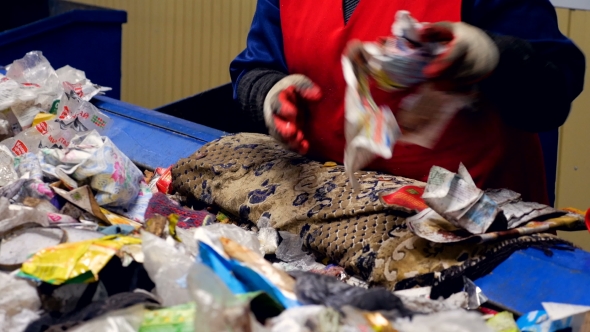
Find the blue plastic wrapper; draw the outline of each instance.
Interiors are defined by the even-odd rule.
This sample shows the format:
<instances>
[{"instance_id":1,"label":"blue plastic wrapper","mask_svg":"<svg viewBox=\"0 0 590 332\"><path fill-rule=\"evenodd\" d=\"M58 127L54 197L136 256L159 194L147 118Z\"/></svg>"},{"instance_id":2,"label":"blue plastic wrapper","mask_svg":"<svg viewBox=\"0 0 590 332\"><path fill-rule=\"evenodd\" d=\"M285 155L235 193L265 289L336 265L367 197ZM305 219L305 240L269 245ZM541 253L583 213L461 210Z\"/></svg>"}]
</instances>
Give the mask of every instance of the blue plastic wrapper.
<instances>
[{"instance_id":1,"label":"blue plastic wrapper","mask_svg":"<svg viewBox=\"0 0 590 332\"><path fill-rule=\"evenodd\" d=\"M291 299L284 295L282 291L263 276L240 262L232 259L227 259L223 257L207 244L199 241L199 258L202 263L212 269L227 286L233 294L243 294L260 291L264 292L287 309L302 305L298 301Z\"/></svg>"},{"instance_id":2,"label":"blue plastic wrapper","mask_svg":"<svg viewBox=\"0 0 590 332\"><path fill-rule=\"evenodd\" d=\"M551 321L546 311L544 310L540 310L538 311L534 311L520 317L517 321L517 325L521 332L555 332L571 328L573 321L573 317L569 317L559 320Z\"/></svg>"}]
</instances>

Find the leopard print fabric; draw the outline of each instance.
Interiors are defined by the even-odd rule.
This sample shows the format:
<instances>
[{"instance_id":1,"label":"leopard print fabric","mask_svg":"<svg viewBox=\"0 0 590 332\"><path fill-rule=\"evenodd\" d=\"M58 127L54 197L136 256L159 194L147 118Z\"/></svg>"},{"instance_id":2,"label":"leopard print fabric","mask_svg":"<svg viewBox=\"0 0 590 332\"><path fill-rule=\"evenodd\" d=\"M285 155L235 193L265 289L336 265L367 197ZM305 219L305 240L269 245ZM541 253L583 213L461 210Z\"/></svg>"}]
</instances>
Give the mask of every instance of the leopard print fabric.
<instances>
[{"instance_id":1,"label":"leopard print fabric","mask_svg":"<svg viewBox=\"0 0 590 332\"><path fill-rule=\"evenodd\" d=\"M400 281L413 279L430 273L445 271L485 257L494 248L489 244L482 245L464 244L436 244L417 237L408 230L405 220L410 211L403 207L384 205L379 198L380 194L393 192L406 185L425 186L420 182L400 177L370 172L357 172L362 189L358 192L353 191L342 166L331 167L305 158L284 149L268 136L256 134L239 134L221 138L204 146L192 156L181 160L172 168L173 188L178 192L209 204L215 205L245 222L255 223L262 216L269 217L274 228L298 234L304 239L304 245L323 257L327 257L349 271L372 283L392 288Z\"/></svg>"}]
</instances>

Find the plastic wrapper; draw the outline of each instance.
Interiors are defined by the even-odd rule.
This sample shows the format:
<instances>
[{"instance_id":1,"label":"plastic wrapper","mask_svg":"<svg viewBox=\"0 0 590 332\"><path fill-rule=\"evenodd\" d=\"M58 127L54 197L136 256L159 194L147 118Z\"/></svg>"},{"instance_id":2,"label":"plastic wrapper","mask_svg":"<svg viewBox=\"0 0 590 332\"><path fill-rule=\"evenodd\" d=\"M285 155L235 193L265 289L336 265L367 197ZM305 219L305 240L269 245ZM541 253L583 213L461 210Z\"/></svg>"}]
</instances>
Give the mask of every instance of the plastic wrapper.
<instances>
[{"instance_id":1,"label":"plastic wrapper","mask_svg":"<svg viewBox=\"0 0 590 332\"><path fill-rule=\"evenodd\" d=\"M43 175L40 164L36 156L32 154L26 154L19 157L15 158L14 163L17 175L19 179L8 184L0 188L0 197L4 197L9 199L13 202L23 202L27 197L51 200L55 196L49 185L43 182Z\"/></svg>"},{"instance_id":2,"label":"plastic wrapper","mask_svg":"<svg viewBox=\"0 0 590 332\"><path fill-rule=\"evenodd\" d=\"M75 136L94 130L102 132L110 125L111 120L90 103L80 98L73 90L67 88L60 100L57 119L39 123L39 124L24 131L14 137L2 141L1 144L7 146L16 156L29 152L35 153L44 148L63 148L67 147Z\"/></svg>"},{"instance_id":3,"label":"plastic wrapper","mask_svg":"<svg viewBox=\"0 0 590 332\"><path fill-rule=\"evenodd\" d=\"M249 308L249 303L255 298L259 298L265 295L259 292L253 293L247 293L240 295L234 295L218 275L210 268L198 260L191 268L188 277L188 286L196 306L194 325L191 330L207 332L226 331L263 332L267 331L254 319L254 312L257 308ZM266 306L262 309L264 315L272 314L268 311L274 311L277 309Z\"/></svg>"},{"instance_id":4,"label":"plastic wrapper","mask_svg":"<svg viewBox=\"0 0 590 332\"><path fill-rule=\"evenodd\" d=\"M195 312L196 308L195 303L189 303L185 304L156 310L146 310L144 313L144 318L140 328L138 332L172 331L185 332L185 331L190 332L195 331Z\"/></svg>"},{"instance_id":5,"label":"plastic wrapper","mask_svg":"<svg viewBox=\"0 0 590 332\"><path fill-rule=\"evenodd\" d=\"M57 113L60 99L65 91L72 90L82 99L88 101L94 96L110 89L93 84L86 78L84 73L69 66L65 66L56 72L40 51L28 52L22 59L16 60L10 65L6 77L0 78L0 140L15 136L25 130L31 128L37 115L43 112ZM30 138L36 134L30 130L28 135L20 135L24 138ZM28 146L30 142L21 141L20 148Z\"/></svg>"},{"instance_id":6,"label":"plastic wrapper","mask_svg":"<svg viewBox=\"0 0 590 332\"><path fill-rule=\"evenodd\" d=\"M10 332L19 332L24 331L29 324L39 318L37 312L41 306L41 302L38 296L36 288L26 281L17 279L8 274L0 272L0 299L0 323L1 331Z\"/></svg>"},{"instance_id":7,"label":"plastic wrapper","mask_svg":"<svg viewBox=\"0 0 590 332\"><path fill-rule=\"evenodd\" d=\"M115 311L94 319L79 326L71 329L68 331L77 332L129 332L144 331L140 329L144 320L144 314L145 312L144 305L141 304L120 310Z\"/></svg>"},{"instance_id":8,"label":"plastic wrapper","mask_svg":"<svg viewBox=\"0 0 590 332\"><path fill-rule=\"evenodd\" d=\"M275 268L261 256L250 250L226 238L222 238L217 241L211 241L205 238L199 242L199 255L200 261L214 271L227 286L233 294L242 294L261 291L265 292L275 301L279 303L286 308L294 307L299 305L294 294L288 289L292 289L292 278L284 272Z\"/></svg>"},{"instance_id":9,"label":"plastic wrapper","mask_svg":"<svg viewBox=\"0 0 590 332\"><path fill-rule=\"evenodd\" d=\"M0 244L0 266L11 268L19 266L28 259L28 257L43 249L56 246L65 240L65 233L62 229L36 227L17 230L9 235L4 236Z\"/></svg>"},{"instance_id":10,"label":"plastic wrapper","mask_svg":"<svg viewBox=\"0 0 590 332\"><path fill-rule=\"evenodd\" d=\"M258 253L247 248L232 240L225 238L221 238L221 243L225 252L233 259L239 261L260 274L263 275L270 281L284 292L292 293L295 289L295 282L292 277L280 270L276 269Z\"/></svg>"},{"instance_id":11,"label":"plastic wrapper","mask_svg":"<svg viewBox=\"0 0 590 332\"><path fill-rule=\"evenodd\" d=\"M342 320L344 326L339 330L343 332L379 331L380 332L398 332L392 327L392 323L380 312L367 312L348 306L344 306L341 311L344 313Z\"/></svg>"},{"instance_id":12,"label":"plastic wrapper","mask_svg":"<svg viewBox=\"0 0 590 332\"><path fill-rule=\"evenodd\" d=\"M298 271L305 271L320 270L325 268L324 265L316 262L314 257L310 255L304 256L304 258L289 262L277 262L272 265L283 270L287 272Z\"/></svg>"},{"instance_id":13,"label":"plastic wrapper","mask_svg":"<svg viewBox=\"0 0 590 332\"><path fill-rule=\"evenodd\" d=\"M345 81L347 85L345 99L345 127L346 145L344 159L344 166L352 186L356 190L360 189L358 181L354 175L355 172L367 166L377 157L391 159L394 145L401 135L401 131L391 110L388 106L379 107L375 102L370 94L369 83L367 73L363 72L360 64L354 64L355 59L350 59L345 56L342 60Z\"/></svg>"},{"instance_id":14,"label":"plastic wrapper","mask_svg":"<svg viewBox=\"0 0 590 332\"><path fill-rule=\"evenodd\" d=\"M515 321L512 313L508 312L501 312L496 315L487 321L487 325L495 332L520 332L520 331Z\"/></svg>"},{"instance_id":15,"label":"plastic wrapper","mask_svg":"<svg viewBox=\"0 0 590 332\"><path fill-rule=\"evenodd\" d=\"M123 207L109 207L113 212L117 213L137 222L142 223L145 221L145 214L149 205L149 203L153 195L146 182L142 180L139 184L139 188L138 195L135 200L132 200L127 206Z\"/></svg>"},{"instance_id":16,"label":"plastic wrapper","mask_svg":"<svg viewBox=\"0 0 590 332\"><path fill-rule=\"evenodd\" d=\"M17 174L14 168L14 158L11 152L4 146L0 146L0 188L18 179Z\"/></svg>"},{"instance_id":17,"label":"plastic wrapper","mask_svg":"<svg viewBox=\"0 0 590 332\"><path fill-rule=\"evenodd\" d=\"M278 316L268 321L267 326L270 332L301 332L324 331L339 331L339 314L332 309L318 305L308 305L289 309L285 311ZM317 327L314 329L311 327Z\"/></svg>"},{"instance_id":18,"label":"plastic wrapper","mask_svg":"<svg viewBox=\"0 0 590 332\"><path fill-rule=\"evenodd\" d=\"M261 250L263 251L265 255L270 255L275 253L279 244L279 236L277 230L271 227L266 227L260 229L258 233L258 238L260 242L261 246Z\"/></svg>"},{"instance_id":19,"label":"plastic wrapper","mask_svg":"<svg viewBox=\"0 0 590 332\"><path fill-rule=\"evenodd\" d=\"M32 223L41 225L41 226L45 227L49 225L47 218L47 214L30 208L24 209L14 209L9 200L3 197L0 197L0 235L4 235L14 229L23 225Z\"/></svg>"},{"instance_id":20,"label":"plastic wrapper","mask_svg":"<svg viewBox=\"0 0 590 332\"><path fill-rule=\"evenodd\" d=\"M426 331L449 332L493 332L487 325L479 314L462 310L454 310L426 315L414 315L411 320L406 318L396 320L393 325L398 332L421 332Z\"/></svg>"},{"instance_id":21,"label":"plastic wrapper","mask_svg":"<svg viewBox=\"0 0 590 332\"><path fill-rule=\"evenodd\" d=\"M143 181L143 176L141 172L112 142L109 138L100 136L95 130L88 134L74 137L69 147L65 149L44 149L39 153L44 175L61 180L68 188L78 188L78 183L87 182L97 192L95 196L96 201L100 206L127 207L136 202L140 191L140 185Z\"/></svg>"},{"instance_id":22,"label":"plastic wrapper","mask_svg":"<svg viewBox=\"0 0 590 332\"><path fill-rule=\"evenodd\" d=\"M43 281L50 284L59 285L66 282L72 283L95 282L100 271L108 262L124 245L141 243L141 240L133 237L123 236L107 236L102 238L72 243L65 243L57 246L44 249L38 252L23 264L19 274L20 277L32 279L38 281Z\"/></svg>"},{"instance_id":23,"label":"plastic wrapper","mask_svg":"<svg viewBox=\"0 0 590 332\"><path fill-rule=\"evenodd\" d=\"M345 129L346 143L344 165L354 190L361 188L353 173L367 166L376 158L391 159L396 142L404 142L418 145L432 149L457 111L471 102L470 96L444 93L436 90L427 83L422 71L434 58L445 50L445 45L437 43L421 43L417 34L422 24L412 18L407 11L399 11L392 26L392 35L380 43L363 43L349 44L348 52L342 58L344 78L347 85L345 97ZM381 89L388 91L399 90L413 91L402 100L395 117L387 105L378 105L373 98L370 89L370 80L374 80Z\"/></svg>"},{"instance_id":24,"label":"plastic wrapper","mask_svg":"<svg viewBox=\"0 0 590 332\"><path fill-rule=\"evenodd\" d=\"M261 249L260 243L257 236L254 232L247 231L233 224L212 224L214 225L209 225L198 228L195 232L195 238L208 244L220 247L222 244L218 241L222 237L228 238L255 252L259 253L260 255L264 255L264 253Z\"/></svg>"},{"instance_id":25,"label":"plastic wrapper","mask_svg":"<svg viewBox=\"0 0 590 332\"><path fill-rule=\"evenodd\" d=\"M415 312L423 314L428 314L467 308L469 301L469 294L466 292L460 292L453 294L448 299L437 299L439 300L430 299L431 287L423 287L425 288L411 289L394 292L394 294L400 298L406 308Z\"/></svg>"},{"instance_id":26,"label":"plastic wrapper","mask_svg":"<svg viewBox=\"0 0 590 332\"><path fill-rule=\"evenodd\" d=\"M186 280L189 270L193 263L193 259L164 240L148 232L142 232L142 248L144 256L144 266L151 279L156 285L156 292L161 299L164 306L170 306L184 304L192 301L187 288Z\"/></svg>"},{"instance_id":27,"label":"plastic wrapper","mask_svg":"<svg viewBox=\"0 0 590 332\"><path fill-rule=\"evenodd\" d=\"M586 332L590 318L590 306L566 304L565 303L543 302L542 305L544 310L533 311L520 317L517 321L518 328L523 332L558 332L563 331L582 332Z\"/></svg>"},{"instance_id":28,"label":"plastic wrapper","mask_svg":"<svg viewBox=\"0 0 590 332\"><path fill-rule=\"evenodd\" d=\"M306 258L307 254L302 250L303 244L303 240L297 235L289 232L281 231L279 233L282 239L282 240L276 251L276 257L280 260L286 262L291 262L301 260Z\"/></svg>"},{"instance_id":29,"label":"plastic wrapper","mask_svg":"<svg viewBox=\"0 0 590 332\"><path fill-rule=\"evenodd\" d=\"M10 66L7 72L6 76L14 80L21 85L19 90L28 92L30 96L32 96L34 101L31 106L35 106L41 110L49 111L54 103L59 97L62 91L59 78L57 74L47 59L43 56L42 52L36 51L27 53L22 59L15 60ZM31 126L32 119L27 125Z\"/></svg>"},{"instance_id":30,"label":"plastic wrapper","mask_svg":"<svg viewBox=\"0 0 590 332\"><path fill-rule=\"evenodd\" d=\"M91 100L95 96L103 93L112 89L107 87L103 87L92 83L89 79L87 79L84 71L78 70L67 65L56 71L60 82L64 83L64 82L68 83L70 88L75 91L78 96L87 101Z\"/></svg>"}]
</instances>

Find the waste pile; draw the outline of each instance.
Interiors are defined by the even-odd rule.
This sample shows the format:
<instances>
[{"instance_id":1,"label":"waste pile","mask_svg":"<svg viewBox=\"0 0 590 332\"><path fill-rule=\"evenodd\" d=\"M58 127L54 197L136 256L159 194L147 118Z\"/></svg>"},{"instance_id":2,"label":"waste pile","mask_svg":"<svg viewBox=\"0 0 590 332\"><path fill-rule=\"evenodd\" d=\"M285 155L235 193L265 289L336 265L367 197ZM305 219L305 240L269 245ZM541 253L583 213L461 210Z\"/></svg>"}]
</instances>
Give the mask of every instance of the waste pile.
<instances>
[{"instance_id":1,"label":"waste pile","mask_svg":"<svg viewBox=\"0 0 590 332\"><path fill-rule=\"evenodd\" d=\"M588 310L574 310L575 315L564 315L558 304L545 304L545 311L532 313L515 321L513 314L488 305L486 296L471 280L464 278L461 290L443 299L432 286L394 292L378 287L369 287L366 281L350 275L342 268L305 251L298 235L273 229L268 216L262 216L255 226L242 224L214 206L207 206L171 192L171 169L141 170L103 134L113 121L89 102L92 97L107 89L91 83L82 72L67 66L55 71L40 52L32 52L10 65L0 83L0 162L0 331L278 331L283 332L298 331L552 331L581 325ZM463 212L484 208L496 215L502 211L511 225L519 225L530 220L510 213L510 206L520 202L513 192L481 192L463 171L458 175L434 168L433 181L426 188L424 198L431 208L415 216L411 227L426 238L437 240L423 223L440 224L431 220L444 216L456 229L465 228L472 233L454 232L455 236L480 236L484 229L469 228L477 214ZM465 200L459 203L444 201L458 188L468 188ZM557 211L533 205L530 209L546 215ZM491 227L487 219L476 224L486 229Z\"/></svg>"}]
</instances>

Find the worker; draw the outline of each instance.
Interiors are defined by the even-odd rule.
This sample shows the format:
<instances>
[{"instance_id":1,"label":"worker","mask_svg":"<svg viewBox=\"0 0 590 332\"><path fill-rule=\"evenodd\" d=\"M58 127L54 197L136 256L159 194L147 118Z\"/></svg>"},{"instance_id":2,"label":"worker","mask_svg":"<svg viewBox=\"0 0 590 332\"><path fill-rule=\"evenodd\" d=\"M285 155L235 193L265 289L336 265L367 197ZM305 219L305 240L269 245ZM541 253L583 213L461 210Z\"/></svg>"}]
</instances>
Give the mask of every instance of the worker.
<instances>
[{"instance_id":1,"label":"worker","mask_svg":"<svg viewBox=\"0 0 590 332\"><path fill-rule=\"evenodd\" d=\"M320 161L342 162L346 143L344 132L344 105L345 85L340 58L351 40L374 41L391 34L391 27L397 10L406 10L420 22L433 22L424 25L419 34L422 41L447 43L448 49L423 70L423 74L436 85L462 89L464 85L476 86L479 99L471 109L460 109L434 148L430 149L410 144L396 143L391 160L375 160L367 169L425 181L433 164L455 172L462 161L480 188L507 188L521 193L524 200L548 203L541 144L537 133L558 128L567 120L572 101L582 92L585 68L585 57L573 42L560 33L555 10L549 0L313 0L258 0L246 47L230 65L234 97L256 122L267 127L272 136L294 151ZM398 91L389 93L375 92L377 104L390 106L395 114L401 99L407 94Z\"/></svg>"}]
</instances>

